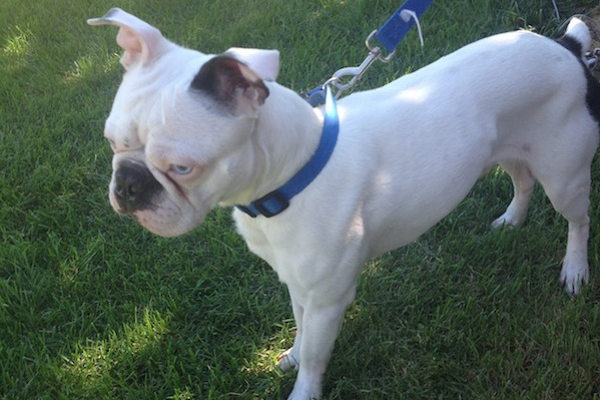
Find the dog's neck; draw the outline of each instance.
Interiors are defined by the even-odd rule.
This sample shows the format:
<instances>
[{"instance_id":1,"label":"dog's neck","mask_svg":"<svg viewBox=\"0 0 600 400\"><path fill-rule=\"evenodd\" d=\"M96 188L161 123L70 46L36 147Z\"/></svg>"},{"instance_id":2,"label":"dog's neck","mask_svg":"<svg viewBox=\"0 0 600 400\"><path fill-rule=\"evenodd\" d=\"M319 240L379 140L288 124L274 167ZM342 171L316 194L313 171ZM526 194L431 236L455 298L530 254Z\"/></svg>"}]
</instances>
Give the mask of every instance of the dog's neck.
<instances>
[{"instance_id":1,"label":"dog's neck","mask_svg":"<svg viewBox=\"0 0 600 400\"><path fill-rule=\"evenodd\" d=\"M255 130L254 143L255 166L252 184L244 192L240 199L242 204L251 202L278 188L290 179L310 158L317 148L322 131L323 117L321 110L313 108L296 93L274 82L268 84L270 95L265 104L261 107Z\"/></svg>"}]
</instances>

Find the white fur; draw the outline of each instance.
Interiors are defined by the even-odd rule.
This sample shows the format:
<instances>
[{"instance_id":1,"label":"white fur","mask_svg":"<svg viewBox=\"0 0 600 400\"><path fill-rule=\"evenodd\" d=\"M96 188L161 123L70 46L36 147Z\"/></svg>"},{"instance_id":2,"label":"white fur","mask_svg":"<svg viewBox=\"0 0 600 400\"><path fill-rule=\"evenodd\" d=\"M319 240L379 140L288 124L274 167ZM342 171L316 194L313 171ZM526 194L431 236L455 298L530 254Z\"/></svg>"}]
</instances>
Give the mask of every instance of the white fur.
<instances>
[{"instance_id":1,"label":"white fur","mask_svg":"<svg viewBox=\"0 0 600 400\"><path fill-rule=\"evenodd\" d=\"M353 94L338 101L341 127L338 143L329 163L315 181L293 200L288 210L273 218L252 218L236 210L234 214L237 227L251 250L269 263L289 289L298 330L294 345L279 361L282 368L298 368L298 378L289 399L304 400L320 397L322 378L347 305L354 299L358 273L367 259L413 241L452 210L467 194L480 175L500 162L514 180L515 196L507 210L493 225L516 225L524 220L534 181L540 181L553 205L569 222L567 250L560 278L570 293L577 293L588 278L587 248L590 165L598 143L598 125L585 106L586 81L581 64L568 50L548 39L530 32L520 31L490 37L467 46L422 69L377 89ZM146 69L130 63L106 124L106 133L115 151L114 168L125 158L145 163L166 191L154 209L135 212L140 224L161 235L178 235L193 229L215 205L247 204L281 185L305 163L316 147L322 127L322 111L309 107L298 95L274 82L266 82L270 95L257 114L227 115L215 111L213 102L188 90L191 80L209 56L173 45L163 38L162 53L152 52L152 45L124 44L126 53L149 47L151 56L143 58ZM246 63L268 79L274 79L279 65L273 52L252 51ZM576 21L570 24L574 37L585 42L587 29ZM129 18L121 11L103 22L122 27ZM172 171L171 165L193 165L194 173L182 177ZM118 212L120 207L111 194L111 202ZM144 42L143 31L133 36Z\"/></svg>"}]
</instances>

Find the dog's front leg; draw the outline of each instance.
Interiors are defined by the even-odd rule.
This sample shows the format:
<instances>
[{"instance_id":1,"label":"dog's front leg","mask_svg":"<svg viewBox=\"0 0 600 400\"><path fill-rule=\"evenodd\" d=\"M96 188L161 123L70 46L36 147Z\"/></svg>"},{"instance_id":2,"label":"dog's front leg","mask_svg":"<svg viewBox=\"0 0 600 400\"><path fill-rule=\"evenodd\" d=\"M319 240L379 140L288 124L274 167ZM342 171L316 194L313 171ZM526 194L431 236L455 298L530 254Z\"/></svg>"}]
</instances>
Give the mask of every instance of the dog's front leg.
<instances>
[{"instance_id":1,"label":"dog's front leg","mask_svg":"<svg viewBox=\"0 0 600 400\"><path fill-rule=\"evenodd\" d=\"M302 321L304 313L304 310L302 306L297 300L290 290L290 295L292 303L293 312L296 325L296 335L293 346L278 357L277 367L284 372L293 369L298 370L300 363L300 352L302 340L302 333L303 327Z\"/></svg>"},{"instance_id":2,"label":"dog's front leg","mask_svg":"<svg viewBox=\"0 0 600 400\"><path fill-rule=\"evenodd\" d=\"M294 389L287 400L301 400L320 399L322 391L322 379L332 351L347 306L354 297L354 290L335 304L325 305L312 300L305 306L301 325L302 329L302 335L300 351L300 367Z\"/></svg>"}]
</instances>

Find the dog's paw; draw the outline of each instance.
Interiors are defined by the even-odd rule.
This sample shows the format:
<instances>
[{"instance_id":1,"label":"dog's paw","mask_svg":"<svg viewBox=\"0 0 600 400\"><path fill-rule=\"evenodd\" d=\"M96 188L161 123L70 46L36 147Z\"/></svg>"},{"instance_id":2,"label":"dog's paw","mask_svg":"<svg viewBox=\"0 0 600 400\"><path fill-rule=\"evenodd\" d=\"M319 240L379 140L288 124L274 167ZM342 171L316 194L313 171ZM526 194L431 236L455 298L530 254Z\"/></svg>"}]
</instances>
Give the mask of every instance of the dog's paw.
<instances>
[{"instance_id":1,"label":"dog's paw","mask_svg":"<svg viewBox=\"0 0 600 400\"><path fill-rule=\"evenodd\" d=\"M300 364L296 356L294 355L293 348L291 348L281 354L277 358L277 366L282 372L286 372L290 370L298 370Z\"/></svg>"},{"instance_id":2,"label":"dog's paw","mask_svg":"<svg viewBox=\"0 0 600 400\"><path fill-rule=\"evenodd\" d=\"M519 225L520 221L509 213L506 213L501 216L492 222L491 227L494 229L498 229L504 227L515 227Z\"/></svg>"},{"instance_id":3,"label":"dog's paw","mask_svg":"<svg viewBox=\"0 0 600 400\"><path fill-rule=\"evenodd\" d=\"M310 385L305 387L296 383L293 391L289 396L287 400L316 400L321 399L321 392L320 388L310 387Z\"/></svg>"},{"instance_id":4,"label":"dog's paw","mask_svg":"<svg viewBox=\"0 0 600 400\"><path fill-rule=\"evenodd\" d=\"M582 261L580 260L570 260L566 258L563 264L560 277L560 282L564 287L567 293L571 295L578 295L583 285L588 283L589 279L589 269L587 260Z\"/></svg>"}]
</instances>

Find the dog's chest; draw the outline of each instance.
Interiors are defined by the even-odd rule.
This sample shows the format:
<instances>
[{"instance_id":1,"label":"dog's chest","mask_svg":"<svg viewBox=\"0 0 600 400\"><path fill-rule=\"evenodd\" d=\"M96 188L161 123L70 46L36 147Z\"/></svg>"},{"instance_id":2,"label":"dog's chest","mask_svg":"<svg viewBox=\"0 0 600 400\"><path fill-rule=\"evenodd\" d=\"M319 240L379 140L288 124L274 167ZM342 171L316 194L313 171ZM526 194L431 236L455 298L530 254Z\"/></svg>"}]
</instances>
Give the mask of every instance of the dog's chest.
<instances>
[{"instance_id":1,"label":"dog's chest","mask_svg":"<svg viewBox=\"0 0 600 400\"><path fill-rule=\"evenodd\" d=\"M280 281L291 287L297 288L306 287L311 282L327 272L315 267L316 261L315 256L323 255L321 250L307 244L310 241L308 237L310 230L304 229L296 224L286 223L294 219L284 218L282 223L261 217L251 218L236 210L234 216L238 233L242 235L250 251L268 263L277 274ZM303 292L295 290L299 293Z\"/></svg>"},{"instance_id":2,"label":"dog's chest","mask_svg":"<svg viewBox=\"0 0 600 400\"><path fill-rule=\"evenodd\" d=\"M250 218L245 215L242 215L239 211L235 210L233 214L237 231L244 239L250 251L266 261L271 267L277 271L276 262L277 257L276 252L264 225L266 225L259 220Z\"/></svg>"}]
</instances>

